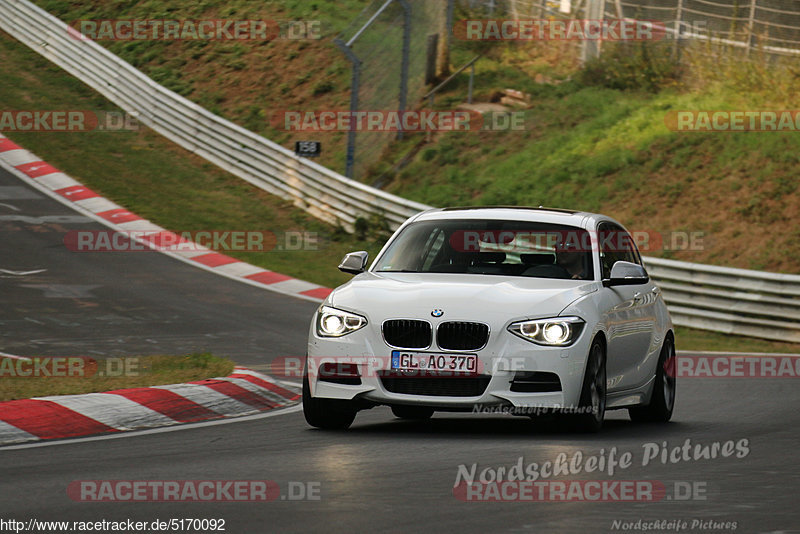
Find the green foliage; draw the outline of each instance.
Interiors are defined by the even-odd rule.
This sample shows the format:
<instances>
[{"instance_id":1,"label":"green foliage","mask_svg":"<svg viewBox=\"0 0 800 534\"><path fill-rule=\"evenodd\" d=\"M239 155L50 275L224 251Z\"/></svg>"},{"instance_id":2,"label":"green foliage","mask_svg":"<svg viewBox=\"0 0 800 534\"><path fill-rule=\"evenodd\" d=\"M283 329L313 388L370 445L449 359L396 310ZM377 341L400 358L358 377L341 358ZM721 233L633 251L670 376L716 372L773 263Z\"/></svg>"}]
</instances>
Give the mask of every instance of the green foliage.
<instances>
[{"instance_id":1,"label":"green foliage","mask_svg":"<svg viewBox=\"0 0 800 534\"><path fill-rule=\"evenodd\" d=\"M662 43L655 44L645 41L631 43L613 43L605 46L600 57L587 63L578 75L579 83L590 86L594 85L619 90L641 90L654 93L676 84L679 77L679 68L670 56L671 50Z\"/></svg>"}]
</instances>

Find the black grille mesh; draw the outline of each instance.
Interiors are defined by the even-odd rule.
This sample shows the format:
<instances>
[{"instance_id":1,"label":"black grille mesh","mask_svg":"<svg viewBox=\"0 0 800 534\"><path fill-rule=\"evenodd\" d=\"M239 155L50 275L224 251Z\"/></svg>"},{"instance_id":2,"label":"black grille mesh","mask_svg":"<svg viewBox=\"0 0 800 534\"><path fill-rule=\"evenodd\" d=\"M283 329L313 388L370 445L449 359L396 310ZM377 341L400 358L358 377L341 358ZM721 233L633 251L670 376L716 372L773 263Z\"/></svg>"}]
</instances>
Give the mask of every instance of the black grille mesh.
<instances>
[{"instance_id":1,"label":"black grille mesh","mask_svg":"<svg viewBox=\"0 0 800 534\"><path fill-rule=\"evenodd\" d=\"M488 386L491 377L484 375L469 377L434 377L430 376L418 377L403 377L391 372L381 376L381 382L386 390L393 393L414 395L437 396L473 397L482 395Z\"/></svg>"},{"instance_id":2,"label":"black grille mesh","mask_svg":"<svg viewBox=\"0 0 800 534\"><path fill-rule=\"evenodd\" d=\"M432 334L432 330L430 324L424 321L401 319L386 320L383 324L383 332L384 340L390 345L395 347L411 349L423 349L431 346Z\"/></svg>"},{"instance_id":3,"label":"black grille mesh","mask_svg":"<svg viewBox=\"0 0 800 534\"><path fill-rule=\"evenodd\" d=\"M437 330L437 343L440 348L447 350L477 350L485 346L488 340L489 332L489 327L483 323L463 322L445 322L440 324Z\"/></svg>"},{"instance_id":4,"label":"black grille mesh","mask_svg":"<svg viewBox=\"0 0 800 534\"><path fill-rule=\"evenodd\" d=\"M511 386L511 391L518 392L556 392L562 390L560 379L557 374L546 372L526 372L517 372Z\"/></svg>"}]
</instances>

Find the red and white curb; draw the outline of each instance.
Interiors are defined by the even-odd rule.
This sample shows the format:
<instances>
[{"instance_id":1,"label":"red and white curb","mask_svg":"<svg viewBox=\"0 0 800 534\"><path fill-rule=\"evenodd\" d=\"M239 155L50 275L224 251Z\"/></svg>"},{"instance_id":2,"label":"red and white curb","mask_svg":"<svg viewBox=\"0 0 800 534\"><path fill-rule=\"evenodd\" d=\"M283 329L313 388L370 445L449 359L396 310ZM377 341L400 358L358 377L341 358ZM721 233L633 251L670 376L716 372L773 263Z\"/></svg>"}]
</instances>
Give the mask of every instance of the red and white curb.
<instances>
[{"instance_id":1,"label":"red and white curb","mask_svg":"<svg viewBox=\"0 0 800 534\"><path fill-rule=\"evenodd\" d=\"M108 200L42 160L0 134L0 166L38 190L92 219L114 230L142 232L142 238L134 239L144 245L153 244L146 237L155 234L170 232ZM328 288L255 266L195 244L190 251L178 251L158 250L162 253L211 272L258 287L316 302L324 300L332 290Z\"/></svg>"},{"instance_id":2,"label":"red and white curb","mask_svg":"<svg viewBox=\"0 0 800 534\"><path fill-rule=\"evenodd\" d=\"M301 396L296 387L281 384L267 376L238 365L230 376L188 383L116 390L102 393L41 397L29 399L0 402L0 445L6 445L44 440L61 439L175 425L250 415L298 404Z\"/></svg>"}]
</instances>

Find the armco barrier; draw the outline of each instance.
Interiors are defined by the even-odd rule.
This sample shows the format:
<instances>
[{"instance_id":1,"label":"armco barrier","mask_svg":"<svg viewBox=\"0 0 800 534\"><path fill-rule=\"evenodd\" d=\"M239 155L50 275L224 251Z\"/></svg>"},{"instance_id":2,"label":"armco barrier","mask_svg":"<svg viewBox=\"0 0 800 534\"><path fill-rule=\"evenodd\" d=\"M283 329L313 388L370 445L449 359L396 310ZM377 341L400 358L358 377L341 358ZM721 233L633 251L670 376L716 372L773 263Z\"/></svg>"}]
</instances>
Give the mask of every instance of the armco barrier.
<instances>
[{"instance_id":1,"label":"armco barrier","mask_svg":"<svg viewBox=\"0 0 800 534\"><path fill-rule=\"evenodd\" d=\"M289 150L215 115L156 83L136 69L93 41L77 39L65 23L26 0L0 0L0 28L102 94L125 111L138 117L139 121L181 146L269 193L292 200L294 205L325 221L351 229L359 216L382 214L393 228L415 213L430 207L395 196L351 180L309 160L298 158ZM645 262L651 275L660 285L675 324L722 332L776 340L800 342L800 276L735 269L646 257Z\"/></svg>"},{"instance_id":2,"label":"armco barrier","mask_svg":"<svg viewBox=\"0 0 800 534\"><path fill-rule=\"evenodd\" d=\"M679 325L747 336L800 343L800 276L731 268L646 257L645 262L648 271L661 288L674 323Z\"/></svg>"}]
</instances>

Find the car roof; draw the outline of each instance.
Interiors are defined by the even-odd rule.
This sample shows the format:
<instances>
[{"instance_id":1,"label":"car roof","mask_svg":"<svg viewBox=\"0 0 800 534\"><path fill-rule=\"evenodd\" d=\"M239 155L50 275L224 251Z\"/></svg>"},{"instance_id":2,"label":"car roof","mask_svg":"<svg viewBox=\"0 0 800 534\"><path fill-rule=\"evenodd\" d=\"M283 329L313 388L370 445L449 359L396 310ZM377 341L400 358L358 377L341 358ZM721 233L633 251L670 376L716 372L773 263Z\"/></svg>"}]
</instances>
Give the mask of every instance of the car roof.
<instances>
[{"instance_id":1,"label":"car roof","mask_svg":"<svg viewBox=\"0 0 800 534\"><path fill-rule=\"evenodd\" d=\"M453 207L433 209L423 212L413 219L414 221L460 219L511 220L560 224L585 228L593 228L599 221L607 221L620 224L612 218L599 214L587 212L557 208L517 206L470 206L468 207Z\"/></svg>"}]
</instances>

